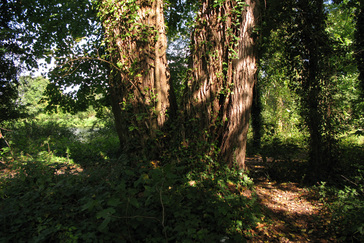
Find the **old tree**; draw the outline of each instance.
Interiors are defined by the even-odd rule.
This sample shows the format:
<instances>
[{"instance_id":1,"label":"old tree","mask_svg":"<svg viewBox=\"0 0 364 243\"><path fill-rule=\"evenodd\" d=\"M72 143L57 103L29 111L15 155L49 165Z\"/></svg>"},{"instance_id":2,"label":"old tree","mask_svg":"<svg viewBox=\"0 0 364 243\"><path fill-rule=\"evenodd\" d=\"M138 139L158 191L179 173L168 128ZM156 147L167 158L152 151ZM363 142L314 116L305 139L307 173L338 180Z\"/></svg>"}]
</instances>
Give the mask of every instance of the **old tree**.
<instances>
[{"instance_id":1,"label":"old tree","mask_svg":"<svg viewBox=\"0 0 364 243\"><path fill-rule=\"evenodd\" d=\"M202 1L200 11L192 38L192 53L190 65L191 73L187 83L185 111L187 115L197 119L196 125L202 131L207 131L201 136L215 143L220 152L218 156L232 166L235 161L238 168L244 167L248 126L253 98L253 88L256 81L257 62L254 38L258 19L258 1L249 1Z\"/></svg>"},{"instance_id":2,"label":"old tree","mask_svg":"<svg viewBox=\"0 0 364 243\"><path fill-rule=\"evenodd\" d=\"M256 82L257 64L255 42L258 35L256 26L259 19L259 2L251 0L192 1L187 3L140 0L110 0L80 1L76 4L65 1L27 1L16 2L21 10L15 21L25 23L17 26L25 44L29 46L35 56L50 61L49 55L55 57L56 66L51 75L52 82L47 89L50 99L49 108L56 108L59 103L68 110L85 109L90 105L111 104L117 132L124 152L142 155L147 159L158 159L171 140L182 140L177 143L190 144L203 141L210 145L204 147L215 155L223 163L240 168L244 167L246 141L254 86ZM183 4L191 4L197 9L191 39L188 72L184 81L171 80L166 56L167 44L167 29L164 12L168 11L183 15ZM173 83L183 83L183 97L176 97ZM73 92L66 94L62 92L67 86L73 88ZM174 22L170 26L186 25Z\"/></svg>"},{"instance_id":3,"label":"old tree","mask_svg":"<svg viewBox=\"0 0 364 243\"><path fill-rule=\"evenodd\" d=\"M192 37L191 53L189 65L189 72L185 86L181 112L184 123L179 132L183 134L182 140L195 139L213 142L218 149L220 159L232 166L235 161L240 169L244 166L246 140L247 135L253 88L256 78L256 61L254 33L257 22L258 8L256 1L202 1ZM110 83L112 103L121 144L130 145L130 138L137 138L136 142L141 148L148 149L145 153L150 154L151 148L145 145L152 142L151 146L159 151L162 146L156 138L157 133L163 136L163 129L167 118L168 108L174 115L176 107L169 105L175 103L173 92L170 88L166 57L166 37L163 13L162 1L120 2L110 5L111 1L104 1L99 7L109 46L113 65ZM202 132L197 135L188 131L197 131ZM134 148L136 143L131 143Z\"/></svg>"},{"instance_id":4,"label":"old tree","mask_svg":"<svg viewBox=\"0 0 364 243\"><path fill-rule=\"evenodd\" d=\"M99 1L98 6L98 13L104 29L108 55L110 62L109 85L112 108L115 118L116 126L121 145L125 148L138 149L144 150L145 155L149 153L147 143L156 139L157 133L163 128L169 107L169 87L166 55L167 43L164 20L162 1Z\"/></svg>"},{"instance_id":5,"label":"old tree","mask_svg":"<svg viewBox=\"0 0 364 243\"><path fill-rule=\"evenodd\" d=\"M327 68L331 65L333 52L325 27L326 10L323 1L279 1L263 2L248 0L157 1L137 0L85 0L75 3L63 0L39 1L22 0L18 1L3 1L2 10L7 18L3 18L4 26L11 29L3 33L11 33L13 37L3 42L4 47L12 41L27 49L25 54L34 58L44 58L48 61L54 56L56 66L50 76L52 82L47 89L50 99L49 108L56 108L60 105L68 111L87 109L90 105L96 106L111 105L115 120L115 124L122 149L127 154L136 154L147 160L159 160L171 144L187 147L198 145L195 150L212 156L218 161L231 167L244 168L248 126L257 76L257 42L263 44L270 32L278 30L282 33L281 55L286 57L280 61L291 74L290 86L296 86L301 101L300 114L308 127L311 140L311 163L316 175L327 167L333 167L324 159L338 157L331 152L335 151L334 130L332 124L331 105L333 101L330 96L333 92L332 72ZM188 61L184 65L185 74L180 73L177 80L169 71L167 56L167 39L175 36L178 31L188 33L190 42ZM72 92L64 93L65 87L73 88ZM5 57L13 54L8 47ZM361 59L357 51L358 64ZM360 32L358 24L357 39ZM358 11L358 23L361 16ZM357 41L358 49L362 45ZM261 69L268 68L262 64Z\"/></svg>"},{"instance_id":6,"label":"old tree","mask_svg":"<svg viewBox=\"0 0 364 243\"><path fill-rule=\"evenodd\" d=\"M179 133L184 141L194 139L213 142L219 152L217 156L231 166L236 162L237 167L244 168L246 141L254 86L256 79L255 29L258 19L258 1L203 1L198 4L200 9L192 36L192 42L188 76L185 85L184 96L180 105L180 119L175 119L183 122ZM145 155L154 160L163 147L159 139L165 136L163 132L168 118L173 122L173 116L168 114L176 114L174 92L170 84L166 56L167 43L163 12L163 1L99 1L98 12L104 28L110 66L109 81L110 95L118 133L122 147L129 149L143 151ZM198 135L190 131L201 131Z\"/></svg>"}]
</instances>

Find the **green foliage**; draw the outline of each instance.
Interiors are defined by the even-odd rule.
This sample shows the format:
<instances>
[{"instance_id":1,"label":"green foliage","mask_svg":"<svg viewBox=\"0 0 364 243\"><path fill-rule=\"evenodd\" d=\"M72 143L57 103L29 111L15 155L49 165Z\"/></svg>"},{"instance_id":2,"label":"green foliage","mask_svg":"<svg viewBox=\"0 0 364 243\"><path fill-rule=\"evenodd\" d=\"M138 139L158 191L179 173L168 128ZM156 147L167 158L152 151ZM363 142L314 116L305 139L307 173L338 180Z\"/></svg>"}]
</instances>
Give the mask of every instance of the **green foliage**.
<instances>
[{"instance_id":1,"label":"green foliage","mask_svg":"<svg viewBox=\"0 0 364 243\"><path fill-rule=\"evenodd\" d=\"M355 164L351 168L352 175L347 177L343 176L345 186L340 188L329 186L323 183L319 186L321 197L328 202L332 202L325 205L333 212L331 225L337 234L340 241L351 242L362 242L364 239L364 197L364 168L362 164ZM334 201L331 199L334 198Z\"/></svg>"},{"instance_id":2,"label":"green foliage","mask_svg":"<svg viewBox=\"0 0 364 243\"><path fill-rule=\"evenodd\" d=\"M15 5L14 1L2 1L0 4L0 63L1 61L0 70L0 123L6 120L17 118L19 114L16 110L16 106L17 88L18 80L17 76L20 72L20 68L17 64L24 56L25 49L20 46L17 37L19 33L17 28L13 28L14 13L18 13L19 9Z\"/></svg>"},{"instance_id":3,"label":"green foliage","mask_svg":"<svg viewBox=\"0 0 364 243\"><path fill-rule=\"evenodd\" d=\"M263 109L262 114L265 133L269 136L279 134L283 136L288 133L295 138L298 133L310 136L312 171L322 168L321 175L328 172L337 161L338 156L337 139L351 130L361 128L361 114L362 102L359 98L360 94L357 67L354 57L354 39L356 4L347 4L354 1L345 1L341 5L332 3L322 6L319 1L303 1L299 2L289 1L274 1L263 15L262 34L260 49L260 70L259 77Z\"/></svg>"},{"instance_id":4,"label":"green foliage","mask_svg":"<svg viewBox=\"0 0 364 243\"><path fill-rule=\"evenodd\" d=\"M34 123L22 122L13 127L11 132L6 135L12 145L13 156L7 151L3 151L2 158L13 169L12 176L2 173L0 183L0 205L2 209L1 220L0 241L26 241L30 242L49 241L75 242L82 241L137 242L194 242L219 241L224 238L232 242L241 242L249 238L248 230L254 227L261 217L254 197L248 199L240 194L245 190L252 190L252 182L242 171L232 170L222 166L217 168L208 156L194 154L194 158L188 155L194 149L181 147L172 154L165 154L164 159L160 161L145 161L137 157L130 157L125 154L117 155L117 138L110 138L111 131L107 128L93 132L81 142L68 128L56 123ZM182 159L180 163L174 160L175 156Z\"/></svg>"},{"instance_id":5,"label":"green foliage","mask_svg":"<svg viewBox=\"0 0 364 243\"><path fill-rule=\"evenodd\" d=\"M36 78L33 78L29 76L22 76L19 83L18 90L18 98L17 102L20 110L24 113L29 116L33 116L43 111L46 105L43 101L45 89L49 82L48 80L40 76Z\"/></svg>"},{"instance_id":6,"label":"green foliage","mask_svg":"<svg viewBox=\"0 0 364 243\"><path fill-rule=\"evenodd\" d=\"M192 28L190 27L194 25L194 17L198 10L198 5L201 4L197 1L191 0L184 1L170 0L165 1L166 11L165 10L166 23L168 28L167 34L170 39L173 40L180 38L189 38L191 33Z\"/></svg>"}]
</instances>

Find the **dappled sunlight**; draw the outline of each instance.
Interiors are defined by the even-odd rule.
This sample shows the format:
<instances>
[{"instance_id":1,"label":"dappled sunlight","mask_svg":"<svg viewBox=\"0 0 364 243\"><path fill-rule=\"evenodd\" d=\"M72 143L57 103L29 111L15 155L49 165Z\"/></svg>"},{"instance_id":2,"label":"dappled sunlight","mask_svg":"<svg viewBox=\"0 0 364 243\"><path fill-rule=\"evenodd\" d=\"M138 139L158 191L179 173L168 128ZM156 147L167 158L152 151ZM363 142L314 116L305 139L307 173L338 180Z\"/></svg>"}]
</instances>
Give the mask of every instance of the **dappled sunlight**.
<instances>
[{"instance_id":1,"label":"dappled sunlight","mask_svg":"<svg viewBox=\"0 0 364 243\"><path fill-rule=\"evenodd\" d=\"M257 193L263 205L273 211L282 213L288 216L311 215L317 214L319 210L318 202L311 202L307 200L308 190L304 188L298 188L296 183L284 183L284 189L278 183L274 182L265 181L260 183L256 186Z\"/></svg>"},{"instance_id":2,"label":"dappled sunlight","mask_svg":"<svg viewBox=\"0 0 364 243\"><path fill-rule=\"evenodd\" d=\"M323 202L319 200L316 192L307 187L301 187L299 183L295 182L284 181L286 178L281 178L281 182L277 182L269 178L268 170L268 166L272 166L272 162L264 161L258 156L247 159L247 166L250 170L255 182L255 191L265 216L267 217L266 223L259 224L256 228L256 236L252 242L259 242L267 240L273 240L279 242L318 242L330 240L330 242L336 242L336 238L330 233L329 226L331 214L327 210Z\"/></svg>"}]
</instances>

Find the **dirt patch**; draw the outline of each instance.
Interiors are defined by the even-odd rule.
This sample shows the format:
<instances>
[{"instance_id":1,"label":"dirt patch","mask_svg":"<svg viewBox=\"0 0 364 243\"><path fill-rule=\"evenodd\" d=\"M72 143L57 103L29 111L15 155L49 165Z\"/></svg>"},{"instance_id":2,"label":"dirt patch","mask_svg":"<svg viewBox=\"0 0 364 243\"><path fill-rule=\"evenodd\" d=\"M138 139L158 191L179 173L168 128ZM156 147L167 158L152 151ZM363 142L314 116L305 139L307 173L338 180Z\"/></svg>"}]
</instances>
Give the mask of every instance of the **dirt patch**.
<instances>
[{"instance_id":1,"label":"dirt patch","mask_svg":"<svg viewBox=\"0 0 364 243\"><path fill-rule=\"evenodd\" d=\"M301 187L298 183L290 182L284 182L278 183L274 181L270 181L265 175L267 174L266 169L270 162L264 162L258 158L249 158L247 164L248 169L253 172L251 174L255 183L255 192L259 199L260 204L266 218L263 223L259 224L255 230L253 239L249 242L337 242L336 238L331 232L329 227L330 221L330 214L321 201L316 191L309 188Z\"/></svg>"}]
</instances>

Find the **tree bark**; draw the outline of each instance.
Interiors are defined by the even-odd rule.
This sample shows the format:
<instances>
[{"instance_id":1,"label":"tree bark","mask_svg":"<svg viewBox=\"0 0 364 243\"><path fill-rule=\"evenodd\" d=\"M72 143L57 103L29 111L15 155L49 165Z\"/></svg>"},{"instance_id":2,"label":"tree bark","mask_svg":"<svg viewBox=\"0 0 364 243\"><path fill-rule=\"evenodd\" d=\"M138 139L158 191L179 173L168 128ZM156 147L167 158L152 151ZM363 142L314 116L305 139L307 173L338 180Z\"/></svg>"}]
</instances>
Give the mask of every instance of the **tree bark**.
<instances>
[{"instance_id":1,"label":"tree bark","mask_svg":"<svg viewBox=\"0 0 364 243\"><path fill-rule=\"evenodd\" d=\"M190 67L191 72L187 84L185 98L185 109L188 120L196 120L200 133L200 138L215 144L219 151L219 158L231 166L235 165L239 168L244 168L247 136L250 114L253 98L253 88L257 78L257 65L254 33L258 18L258 1L252 0L241 1L227 0L219 4L211 0L204 0L201 4L200 13L196 22L196 27L192 37L192 45Z\"/></svg>"},{"instance_id":2,"label":"tree bark","mask_svg":"<svg viewBox=\"0 0 364 243\"><path fill-rule=\"evenodd\" d=\"M155 142L158 131L162 129L167 119L167 111L169 107L169 85L168 81L169 77L166 55L167 40L166 40L162 0L151 1L147 0L127 1L112 1L102 0L99 6L99 14L105 30L105 38L108 49L111 68L109 84L113 111L118 134L122 147L128 150L133 150L140 154L140 149L148 156L157 151Z\"/></svg>"}]
</instances>

